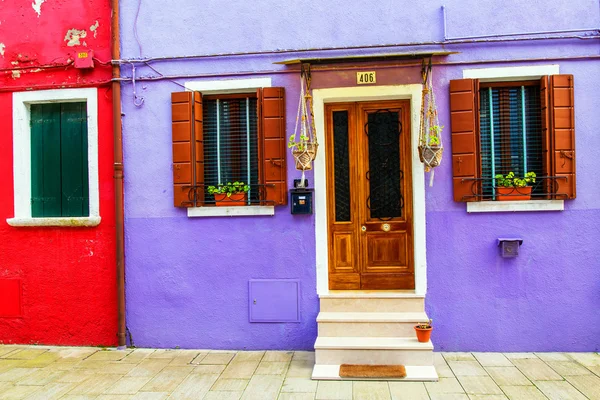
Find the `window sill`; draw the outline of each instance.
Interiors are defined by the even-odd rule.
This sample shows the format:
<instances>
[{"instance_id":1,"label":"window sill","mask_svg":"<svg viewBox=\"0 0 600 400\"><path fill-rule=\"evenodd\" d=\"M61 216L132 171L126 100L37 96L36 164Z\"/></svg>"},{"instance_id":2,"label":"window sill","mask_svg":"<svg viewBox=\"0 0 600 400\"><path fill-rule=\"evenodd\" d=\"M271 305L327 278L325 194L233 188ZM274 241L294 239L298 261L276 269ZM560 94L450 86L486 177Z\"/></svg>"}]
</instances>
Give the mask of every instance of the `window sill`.
<instances>
[{"instance_id":1,"label":"window sill","mask_svg":"<svg viewBox=\"0 0 600 400\"><path fill-rule=\"evenodd\" d=\"M91 217L64 217L42 218L10 218L6 220L9 225L15 227L94 227L99 225L101 221L101 217L97 216Z\"/></svg>"},{"instance_id":2,"label":"window sill","mask_svg":"<svg viewBox=\"0 0 600 400\"><path fill-rule=\"evenodd\" d=\"M530 200L528 201L491 201L471 202L467 202L467 213L488 212L524 212L547 211L564 211L564 200Z\"/></svg>"},{"instance_id":3,"label":"window sill","mask_svg":"<svg viewBox=\"0 0 600 400\"><path fill-rule=\"evenodd\" d=\"M192 207L187 209L188 217L208 217L231 216L274 216L274 206L242 206L224 207L218 206L220 207Z\"/></svg>"}]
</instances>

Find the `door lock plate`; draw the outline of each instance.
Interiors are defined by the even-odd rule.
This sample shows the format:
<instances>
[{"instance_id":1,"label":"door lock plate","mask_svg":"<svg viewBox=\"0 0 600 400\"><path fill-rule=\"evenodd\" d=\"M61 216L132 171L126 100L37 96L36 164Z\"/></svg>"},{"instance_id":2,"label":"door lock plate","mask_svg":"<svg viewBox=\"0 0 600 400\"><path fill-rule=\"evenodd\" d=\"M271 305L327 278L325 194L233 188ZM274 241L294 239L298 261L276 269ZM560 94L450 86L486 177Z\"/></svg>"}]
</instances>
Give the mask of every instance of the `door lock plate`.
<instances>
[{"instance_id":1,"label":"door lock plate","mask_svg":"<svg viewBox=\"0 0 600 400\"><path fill-rule=\"evenodd\" d=\"M391 225L386 223L382 225L382 230L385 232L389 232L391 228L390 226Z\"/></svg>"}]
</instances>

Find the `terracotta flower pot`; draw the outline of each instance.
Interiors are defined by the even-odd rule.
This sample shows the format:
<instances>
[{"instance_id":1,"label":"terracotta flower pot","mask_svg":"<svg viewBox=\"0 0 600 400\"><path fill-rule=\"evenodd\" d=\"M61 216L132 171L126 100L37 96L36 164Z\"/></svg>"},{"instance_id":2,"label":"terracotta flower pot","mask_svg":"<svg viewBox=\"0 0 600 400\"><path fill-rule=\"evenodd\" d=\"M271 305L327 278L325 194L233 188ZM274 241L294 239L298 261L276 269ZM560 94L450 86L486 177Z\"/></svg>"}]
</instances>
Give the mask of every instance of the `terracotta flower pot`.
<instances>
[{"instance_id":1,"label":"terracotta flower pot","mask_svg":"<svg viewBox=\"0 0 600 400\"><path fill-rule=\"evenodd\" d=\"M226 194L214 194L216 206L243 206L247 204L247 193L235 193L228 197Z\"/></svg>"},{"instance_id":2,"label":"terracotta flower pot","mask_svg":"<svg viewBox=\"0 0 600 400\"><path fill-rule=\"evenodd\" d=\"M429 341L431 336L432 327L426 328L420 328L417 326L415 326L416 336L417 334L417 340L420 342L425 343Z\"/></svg>"},{"instance_id":3,"label":"terracotta flower pot","mask_svg":"<svg viewBox=\"0 0 600 400\"><path fill-rule=\"evenodd\" d=\"M524 187L496 187L496 196L497 200L502 201L527 200L531 200L531 196L532 186L526 186Z\"/></svg>"}]
</instances>

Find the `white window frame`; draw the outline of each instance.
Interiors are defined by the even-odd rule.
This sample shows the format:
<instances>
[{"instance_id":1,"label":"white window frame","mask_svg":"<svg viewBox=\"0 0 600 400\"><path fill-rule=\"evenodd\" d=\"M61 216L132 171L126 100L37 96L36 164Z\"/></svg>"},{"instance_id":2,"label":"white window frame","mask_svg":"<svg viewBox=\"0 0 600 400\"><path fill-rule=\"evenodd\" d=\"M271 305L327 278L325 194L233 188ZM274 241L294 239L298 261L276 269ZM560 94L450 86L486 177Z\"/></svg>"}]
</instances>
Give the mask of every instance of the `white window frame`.
<instances>
[{"instance_id":1,"label":"white window frame","mask_svg":"<svg viewBox=\"0 0 600 400\"><path fill-rule=\"evenodd\" d=\"M463 78L479 79L480 82L496 82L541 79L543 76L559 74L559 65L555 64L548 65L527 66L513 67L503 67L472 69L467 69L463 70ZM517 212L540 211L560 211L564 210L564 200L530 200L526 201L486 201L466 202L467 213L488 212Z\"/></svg>"},{"instance_id":2,"label":"white window frame","mask_svg":"<svg viewBox=\"0 0 600 400\"><path fill-rule=\"evenodd\" d=\"M184 83L186 90L201 92L204 95L233 94L255 93L257 88L268 87L272 87L271 78L253 78L249 79L218 80L204 81L192 81ZM245 206L223 207L191 207L187 208L187 213L188 217L206 217L229 216L251 216L266 215L270 216L274 215L274 206L266 205L268 206Z\"/></svg>"},{"instance_id":3,"label":"white window frame","mask_svg":"<svg viewBox=\"0 0 600 400\"><path fill-rule=\"evenodd\" d=\"M76 89L58 89L13 93L13 174L14 196L14 218L7 219L7 223L12 226L98 226L101 220L99 212L98 140L98 95L97 88L78 88ZM66 103L68 102L85 102L87 107L88 131L88 170L89 192L89 217L52 217L32 218L31 200L31 104L58 103Z\"/></svg>"}]
</instances>

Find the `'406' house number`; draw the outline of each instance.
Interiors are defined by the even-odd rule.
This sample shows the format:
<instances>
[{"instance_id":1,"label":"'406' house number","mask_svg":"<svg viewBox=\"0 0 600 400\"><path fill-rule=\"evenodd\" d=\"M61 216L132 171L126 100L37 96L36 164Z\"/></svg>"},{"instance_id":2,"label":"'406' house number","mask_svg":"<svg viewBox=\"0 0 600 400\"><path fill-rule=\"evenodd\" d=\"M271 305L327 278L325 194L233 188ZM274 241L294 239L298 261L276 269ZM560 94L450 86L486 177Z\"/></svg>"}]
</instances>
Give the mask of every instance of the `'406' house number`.
<instances>
[{"instance_id":1,"label":"'406' house number","mask_svg":"<svg viewBox=\"0 0 600 400\"><path fill-rule=\"evenodd\" d=\"M376 73L375 71L371 71L369 72L357 72L357 84L372 84L376 83Z\"/></svg>"}]
</instances>

